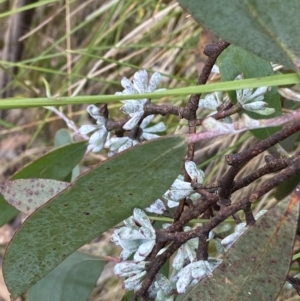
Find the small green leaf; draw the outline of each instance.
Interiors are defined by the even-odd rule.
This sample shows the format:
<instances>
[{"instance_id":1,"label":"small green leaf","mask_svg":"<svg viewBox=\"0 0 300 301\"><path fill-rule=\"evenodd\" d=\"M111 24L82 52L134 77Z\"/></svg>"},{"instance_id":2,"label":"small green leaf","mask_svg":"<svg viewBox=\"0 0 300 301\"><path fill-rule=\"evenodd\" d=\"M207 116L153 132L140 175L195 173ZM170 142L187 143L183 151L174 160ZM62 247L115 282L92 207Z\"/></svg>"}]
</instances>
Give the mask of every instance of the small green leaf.
<instances>
[{"instance_id":1,"label":"small green leaf","mask_svg":"<svg viewBox=\"0 0 300 301\"><path fill-rule=\"evenodd\" d=\"M65 178L80 161L86 150L87 145L86 141L69 144L55 149L38 159L32 162L27 165L22 169L12 176L12 180L18 179L39 178L55 179L56 180L63 181Z\"/></svg>"},{"instance_id":2,"label":"small green leaf","mask_svg":"<svg viewBox=\"0 0 300 301\"><path fill-rule=\"evenodd\" d=\"M275 300L281 289L284 283L290 267L299 211L300 191L300 185L291 196L289 200L282 201L277 206L270 210L259 219L254 226L250 227L238 240L226 255L223 262L214 272L212 277L205 278L197 285L185 296L184 300L189 301L203 300L208 301L213 301L217 300L230 301L266 300L270 301Z\"/></svg>"},{"instance_id":3,"label":"small green leaf","mask_svg":"<svg viewBox=\"0 0 300 301\"><path fill-rule=\"evenodd\" d=\"M106 263L106 262L89 255L79 252L75 252L53 270L45 277L29 289L29 301L67 301L71 300L82 301L86 301L92 290L95 286L98 279Z\"/></svg>"},{"instance_id":4,"label":"small green leaf","mask_svg":"<svg viewBox=\"0 0 300 301\"><path fill-rule=\"evenodd\" d=\"M237 75L242 74L244 78L264 77L265 76L273 75L274 73L270 63L253 54L238 47L232 45L225 49L218 59L218 64L223 82L226 81L235 79ZM274 108L276 112L268 116L264 116L244 110L243 113L248 115L254 119L264 119L271 118L282 115L280 99L277 89L277 87L272 87L264 96L264 102L268 103L270 108ZM278 128L263 128L265 129L252 130L251 132L257 139L264 139L278 131ZM232 101L236 104L236 92L232 91L229 95Z\"/></svg>"},{"instance_id":5,"label":"small green leaf","mask_svg":"<svg viewBox=\"0 0 300 301\"><path fill-rule=\"evenodd\" d=\"M87 145L85 141L71 144L55 149L51 151L45 155L30 163L23 168L12 176L11 180L21 179L36 178L41 178L54 179L58 180L63 181L66 177L79 162L82 158L86 150ZM19 211L17 210L6 202L2 195L0 195L0 226L5 224L17 215Z\"/></svg>"},{"instance_id":6,"label":"small green leaf","mask_svg":"<svg viewBox=\"0 0 300 301\"><path fill-rule=\"evenodd\" d=\"M54 141L54 145L55 147L59 147L70 144L74 143L74 141L73 137L70 132L67 129L63 128L61 129L59 129L55 134ZM78 163L73 169L63 180L67 182L71 182L75 180L74 179L80 175L80 167Z\"/></svg>"},{"instance_id":7,"label":"small green leaf","mask_svg":"<svg viewBox=\"0 0 300 301\"><path fill-rule=\"evenodd\" d=\"M180 170L186 149L185 140L181 137L172 136L159 139L141 144L106 161L79 177L70 186L31 215L23 224L11 241L6 251L3 267L5 282L14 299L47 274L68 256L84 244L89 242L97 236L131 215L135 207L144 208L161 196L174 181Z\"/></svg>"},{"instance_id":8,"label":"small green leaf","mask_svg":"<svg viewBox=\"0 0 300 301\"><path fill-rule=\"evenodd\" d=\"M73 143L74 142L73 138L68 130L64 128L61 129L60 129L55 133L54 142L54 146L57 147L58 147Z\"/></svg>"},{"instance_id":9,"label":"small green leaf","mask_svg":"<svg viewBox=\"0 0 300 301\"><path fill-rule=\"evenodd\" d=\"M285 181L279 185L278 185L274 191L274 196L278 202L279 201L280 201L286 197L293 191L300 181L300 175L295 175L295 176ZM300 227L300 224L299 225Z\"/></svg>"},{"instance_id":10,"label":"small green leaf","mask_svg":"<svg viewBox=\"0 0 300 301\"><path fill-rule=\"evenodd\" d=\"M4 225L17 215L20 212L12 206L8 204L2 195L0 193L0 227Z\"/></svg>"},{"instance_id":11,"label":"small green leaf","mask_svg":"<svg viewBox=\"0 0 300 301\"><path fill-rule=\"evenodd\" d=\"M279 0L266 0L262 1L254 0L224 0L221 2L218 0L179 0L179 2L193 17L196 21L215 32L222 38L231 43L258 55L268 61L283 64L287 67L296 70L300 73L300 61L299 42L300 38L299 21L300 2L296 0L283 1Z\"/></svg>"},{"instance_id":12,"label":"small green leaf","mask_svg":"<svg viewBox=\"0 0 300 301\"><path fill-rule=\"evenodd\" d=\"M53 180L45 179L29 179L25 180L21 180L9 181L0 183L0 192L8 203L20 211L25 213L30 214L53 197L70 185L70 183Z\"/></svg>"}]
</instances>

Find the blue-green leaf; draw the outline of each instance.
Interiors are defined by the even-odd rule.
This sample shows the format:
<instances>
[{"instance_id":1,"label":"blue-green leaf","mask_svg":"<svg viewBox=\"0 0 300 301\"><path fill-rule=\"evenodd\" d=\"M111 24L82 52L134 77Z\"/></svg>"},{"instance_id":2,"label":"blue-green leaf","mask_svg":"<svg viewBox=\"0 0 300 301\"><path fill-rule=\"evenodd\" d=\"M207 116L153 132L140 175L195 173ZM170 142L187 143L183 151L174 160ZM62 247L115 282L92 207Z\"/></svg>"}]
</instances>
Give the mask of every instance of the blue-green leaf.
<instances>
[{"instance_id":1,"label":"blue-green leaf","mask_svg":"<svg viewBox=\"0 0 300 301\"><path fill-rule=\"evenodd\" d=\"M105 261L80 252L75 252L53 270L45 277L29 289L29 301L69 301L73 300L80 301L86 301L92 290L95 286L98 279L106 263Z\"/></svg>"},{"instance_id":2,"label":"blue-green leaf","mask_svg":"<svg viewBox=\"0 0 300 301\"><path fill-rule=\"evenodd\" d=\"M53 197L70 185L70 183L59 181L47 179L20 179L22 180L17 180L0 183L0 192L9 204L24 213L30 214Z\"/></svg>"},{"instance_id":3,"label":"blue-green leaf","mask_svg":"<svg viewBox=\"0 0 300 301\"><path fill-rule=\"evenodd\" d=\"M297 188L288 200L283 201L263 215L260 219L243 234L231 248L226 255L220 266L213 272L213 276L205 278L190 291L184 298L185 301L196 301L200 300L211 301L219 300L230 301L266 300L271 301L276 299L285 281L289 270L292 257L294 241L299 213L300 187L299 184Z\"/></svg>"},{"instance_id":4,"label":"blue-green leaf","mask_svg":"<svg viewBox=\"0 0 300 301\"><path fill-rule=\"evenodd\" d=\"M225 49L218 59L218 64L223 82L226 81L235 79L237 75L242 74L244 78L251 78L268 76L274 73L270 63L253 54L238 47L232 45ZM266 116L243 110L244 113L255 119L261 119L272 118L276 116L280 116L282 113L279 94L276 87L272 87L264 96L264 102L268 103L270 108L274 108L276 112L270 115ZM265 128L251 131L256 138L264 139L276 132L279 128ZM232 101L236 104L236 92L232 91L228 93Z\"/></svg>"},{"instance_id":5,"label":"blue-green leaf","mask_svg":"<svg viewBox=\"0 0 300 301\"><path fill-rule=\"evenodd\" d=\"M10 243L6 251L3 267L5 282L14 299L42 278L77 249L97 236L131 215L135 207L144 208L161 196L169 187L178 175L186 149L185 140L181 137L167 137L141 144L102 163L88 172L82 175L66 189L32 214L23 224Z\"/></svg>"},{"instance_id":6,"label":"blue-green leaf","mask_svg":"<svg viewBox=\"0 0 300 301\"><path fill-rule=\"evenodd\" d=\"M299 0L291 0L287 1L277 0L266 0L262 1L258 0L209 0L179 0L179 2L193 17L198 22L218 34L220 37L233 44L241 47L267 60L276 63L283 64L287 67L300 71L300 59L299 42L300 38L299 19L300 4Z\"/></svg>"},{"instance_id":7,"label":"blue-green leaf","mask_svg":"<svg viewBox=\"0 0 300 301\"><path fill-rule=\"evenodd\" d=\"M55 149L47 154L28 164L23 168L12 176L11 180L21 179L38 178L43 178L60 180L64 180L66 177L79 162L82 158L86 150L87 144L86 142L80 142L71 144ZM7 203L0 193L0 226L5 224L17 215L19 211Z\"/></svg>"},{"instance_id":8,"label":"blue-green leaf","mask_svg":"<svg viewBox=\"0 0 300 301\"><path fill-rule=\"evenodd\" d=\"M54 141L54 145L55 147L59 147L73 143L74 143L74 141L73 137L70 132L67 129L63 128L61 129L59 129L55 134ZM78 163L73 169L63 180L67 182L71 182L77 177L80 175L80 167Z\"/></svg>"}]
</instances>

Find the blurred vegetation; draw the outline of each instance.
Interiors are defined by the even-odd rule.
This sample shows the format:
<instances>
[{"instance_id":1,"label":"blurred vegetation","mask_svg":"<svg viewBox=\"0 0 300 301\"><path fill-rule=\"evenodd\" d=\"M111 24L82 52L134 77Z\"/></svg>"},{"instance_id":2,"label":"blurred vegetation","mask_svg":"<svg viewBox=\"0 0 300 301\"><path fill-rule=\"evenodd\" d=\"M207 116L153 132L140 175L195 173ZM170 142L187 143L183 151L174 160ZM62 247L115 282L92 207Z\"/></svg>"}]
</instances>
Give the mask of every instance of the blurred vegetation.
<instances>
[{"instance_id":1,"label":"blurred vegetation","mask_svg":"<svg viewBox=\"0 0 300 301\"><path fill-rule=\"evenodd\" d=\"M3 29L0 68L0 96L5 97L46 97L44 79L48 82L53 96L101 95L123 90L119 82L123 76L131 77L135 71L144 68L150 71L160 71L164 76L163 86L171 88L194 83L201 68L200 50L198 49L199 39L202 29L190 18L182 10L176 2L166 3L162 1L103 1L99 0L87 1L24 1L33 8L16 14L22 1L1 1L0 6L0 25ZM66 125L57 117L43 109L33 109L29 110L15 110L3 111L0 120L0 136L2 141L7 135L23 133L30 135L30 139L25 144L26 149L39 146L51 145L56 131ZM59 108L80 125L87 116L83 106L70 106ZM15 29L16 19L29 10L32 14L31 24L22 24L26 30L22 31L20 36L16 37ZM119 104L110 104L109 109L112 116L120 117ZM178 120L170 117L163 121L168 123L170 130L174 130ZM184 99L175 100L180 104ZM21 53L15 53L18 49Z\"/></svg>"}]
</instances>

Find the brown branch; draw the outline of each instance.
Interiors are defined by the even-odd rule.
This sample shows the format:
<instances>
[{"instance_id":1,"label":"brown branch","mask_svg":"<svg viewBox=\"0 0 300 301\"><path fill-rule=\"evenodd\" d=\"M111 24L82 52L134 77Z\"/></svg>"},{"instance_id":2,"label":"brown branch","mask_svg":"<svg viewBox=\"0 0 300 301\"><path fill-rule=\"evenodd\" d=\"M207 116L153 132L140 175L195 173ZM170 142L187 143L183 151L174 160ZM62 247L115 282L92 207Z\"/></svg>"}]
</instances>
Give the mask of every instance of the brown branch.
<instances>
[{"instance_id":1,"label":"brown branch","mask_svg":"<svg viewBox=\"0 0 300 301\"><path fill-rule=\"evenodd\" d=\"M259 142L251 148L237 154L227 155L226 158L228 164L232 166L220 180L218 180L219 188L218 194L220 198L220 203L226 205L230 199L231 193L237 190L233 187L238 183L234 183L234 179L242 167L250 160L262 152L266 150L272 146L288 137L299 130L300 130L300 122L296 121L291 122L287 125L280 131L276 133L262 141ZM265 173L267 168L265 169L261 169L254 173L247 179L239 185L242 185L249 182L250 178L255 179L261 174ZM282 164L285 162L283 160Z\"/></svg>"},{"instance_id":2,"label":"brown branch","mask_svg":"<svg viewBox=\"0 0 300 301\"><path fill-rule=\"evenodd\" d=\"M209 57L208 58L198 79L197 85L202 85L206 84L212 69L218 57L222 52L223 50L227 48L230 44L222 40L210 45L205 46L204 54ZM196 133L196 118L197 120L196 111L197 111L200 97L201 94L192 94L189 99L186 107L178 112L180 117L185 117L188 121L189 134ZM192 161L193 161L194 157L195 147L195 143L188 143L188 148L187 155L186 159ZM183 212L183 205L176 211L176 220L178 220ZM184 180L191 183L191 179L185 170ZM181 204L184 205L184 199Z\"/></svg>"},{"instance_id":3,"label":"brown branch","mask_svg":"<svg viewBox=\"0 0 300 301\"><path fill-rule=\"evenodd\" d=\"M270 155L267 155L265 159L267 162L268 160L267 164L255 171L249 175L235 182L231 191L231 193L232 193L242 188L247 186L264 175L276 172L285 168L291 164L293 162L291 158L283 158L277 159Z\"/></svg>"},{"instance_id":4,"label":"brown branch","mask_svg":"<svg viewBox=\"0 0 300 301\"><path fill-rule=\"evenodd\" d=\"M180 229L184 226L192 219L196 218L206 211L209 208L213 205L217 203L219 200L218 196L212 193L210 193L204 190L199 189L199 193L203 196L200 203L192 210L187 215L183 216L176 222L171 225L168 229L169 232L173 232L180 231Z\"/></svg>"},{"instance_id":5,"label":"brown branch","mask_svg":"<svg viewBox=\"0 0 300 301\"><path fill-rule=\"evenodd\" d=\"M167 249L167 250L158 256L146 267L147 271L147 276L143 282L140 290L136 292L135 297L139 297L146 298L147 292L150 286L156 275L164 264L174 253L182 244L186 242L192 238L199 237L203 237L219 224L227 218L239 210L243 209L249 201L245 198L240 201L234 204L229 207L226 207L207 223L202 226L192 230L188 232L175 233L171 233L167 234L169 238L173 237L174 241Z\"/></svg>"},{"instance_id":6,"label":"brown branch","mask_svg":"<svg viewBox=\"0 0 300 301\"><path fill-rule=\"evenodd\" d=\"M155 114L159 114L163 116L170 114L178 116L181 118L186 118L188 113L183 111L185 110L182 108L170 105L156 105L151 103L147 103L146 105L145 103L144 109L145 113L143 118L147 117L147 116ZM108 131L117 130L121 129L124 125L130 118L124 118L126 119L116 121L112 119L108 119L106 126L106 127ZM139 122L142 122L142 118L141 121Z\"/></svg>"},{"instance_id":7,"label":"brown branch","mask_svg":"<svg viewBox=\"0 0 300 301\"><path fill-rule=\"evenodd\" d=\"M227 109L221 110L212 115L208 116L211 117L212 117L217 120L224 119L222 118L228 117L236 113L241 111L242 109L243 108L239 105L241 104L237 104L232 106ZM202 118L197 120L195 125L198 126L202 125L203 121L208 117L206 116Z\"/></svg>"},{"instance_id":8,"label":"brown branch","mask_svg":"<svg viewBox=\"0 0 300 301\"><path fill-rule=\"evenodd\" d=\"M261 141L255 145L255 146L248 149L241 153L228 155L226 156L226 160L229 165L236 166L247 163L250 160L259 154L268 149L272 146L288 137L296 132L300 130L300 124L299 120L295 120L284 126L286 127L283 128L283 129L267 138L265 140Z\"/></svg>"},{"instance_id":9,"label":"brown branch","mask_svg":"<svg viewBox=\"0 0 300 301\"><path fill-rule=\"evenodd\" d=\"M293 277L288 275L286 279L293 287L297 292L300 297L300 279L298 278Z\"/></svg>"},{"instance_id":10,"label":"brown branch","mask_svg":"<svg viewBox=\"0 0 300 301\"><path fill-rule=\"evenodd\" d=\"M240 164L239 166L232 166L220 180L218 180L218 184L220 188L218 190L218 194L222 205L228 205L228 202L230 202L230 198L235 176L236 176L242 167L244 165Z\"/></svg>"},{"instance_id":11,"label":"brown branch","mask_svg":"<svg viewBox=\"0 0 300 301\"><path fill-rule=\"evenodd\" d=\"M147 295L147 292L156 275L164 264L173 254L182 244L183 243L178 243L174 242L174 243L170 245L166 251L159 255L147 266L146 265L147 275L142 284L142 286L140 290L135 293L135 298L141 297L145 299Z\"/></svg>"},{"instance_id":12,"label":"brown branch","mask_svg":"<svg viewBox=\"0 0 300 301\"><path fill-rule=\"evenodd\" d=\"M261 184L250 196L250 202L254 202L258 200L259 198L271 190L275 187L288 180L295 176L300 174L300 157L297 157L291 165L281 172L270 179Z\"/></svg>"},{"instance_id":13,"label":"brown branch","mask_svg":"<svg viewBox=\"0 0 300 301\"><path fill-rule=\"evenodd\" d=\"M171 232L157 231L157 239L160 241L174 241L165 252L155 258L148 267L146 277L142 284L142 288L136 293L136 297L145 297L150 286L155 276L163 265L173 254L180 246L192 238L199 237L202 243L206 244L206 238L211 230L217 226L227 218L241 210L245 212L248 225L254 224L255 221L251 209L251 202L256 200L271 189L273 188L295 175L300 174L300 158L296 158L292 165L273 178L257 187L251 195L250 198L246 197L235 203L221 209L217 215L208 222L197 228L187 232L178 232L172 233L170 228L176 229L180 224L184 218L180 219L177 223L167 229ZM197 207L197 210L192 211L189 218L195 215L195 211L199 212L212 203L213 197L210 201L205 200ZM207 248L201 248L198 251L199 255L199 259L206 257ZM204 189L203 193L209 194ZM183 222L186 224L187 220Z\"/></svg>"},{"instance_id":14,"label":"brown branch","mask_svg":"<svg viewBox=\"0 0 300 301\"><path fill-rule=\"evenodd\" d=\"M187 118L188 116L187 112L184 111L184 108L176 107L178 106L166 105L158 105L151 103L146 103L144 107L144 110L146 115L159 114L163 116L170 114L178 116L181 118Z\"/></svg>"},{"instance_id":15,"label":"brown branch","mask_svg":"<svg viewBox=\"0 0 300 301\"><path fill-rule=\"evenodd\" d=\"M228 42L221 40L216 43L208 45L204 48L204 53L208 58L198 79L197 85L202 85L206 84L212 69L218 57L222 52L225 49L230 45ZM187 110L188 120L189 134L196 133L196 112L198 108L199 99L201 94L192 94L189 99L185 109L185 113ZM187 159L188 160L192 161L194 157L194 152L195 144L191 142L188 146ZM189 177L187 173L185 173L185 179L190 181Z\"/></svg>"},{"instance_id":16,"label":"brown branch","mask_svg":"<svg viewBox=\"0 0 300 301\"><path fill-rule=\"evenodd\" d=\"M221 40L216 43L205 46L204 53L208 58L198 79L197 85L202 85L206 84L212 69L218 57L230 44L225 41ZM195 120L196 118L196 112L198 108L198 104L200 97L201 94L192 94L188 102L186 107L189 111L190 112L190 116L189 120Z\"/></svg>"},{"instance_id":17,"label":"brown branch","mask_svg":"<svg viewBox=\"0 0 300 301\"><path fill-rule=\"evenodd\" d=\"M201 233L198 237L199 239L198 246L196 254L196 257L197 261L202 260L207 260L208 258L208 247L209 241L208 243L209 232L203 232L205 233ZM209 210L210 209L206 210L202 216L202 218L206 219L210 219L211 215L211 211Z\"/></svg>"},{"instance_id":18,"label":"brown branch","mask_svg":"<svg viewBox=\"0 0 300 301\"><path fill-rule=\"evenodd\" d=\"M245 207L244 211L246 220L246 224L249 225L253 225L255 223L255 219L252 212L251 208L251 204L249 201L246 205L245 203Z\"/></svg>"}]
</instances>

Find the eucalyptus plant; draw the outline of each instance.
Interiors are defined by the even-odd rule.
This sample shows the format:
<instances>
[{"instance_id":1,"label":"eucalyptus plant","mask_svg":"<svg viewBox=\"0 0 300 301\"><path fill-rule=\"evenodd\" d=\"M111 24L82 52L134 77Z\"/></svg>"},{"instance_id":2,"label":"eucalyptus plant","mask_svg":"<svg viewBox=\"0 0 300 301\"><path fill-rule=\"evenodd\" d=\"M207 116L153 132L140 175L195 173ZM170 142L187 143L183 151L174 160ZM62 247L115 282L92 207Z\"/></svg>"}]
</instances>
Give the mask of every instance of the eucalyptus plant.
<instances>
[{"instance_id":1,"label":"eucalyptus plant","mask_svg":"<svg viewBox=\"0 0 300 301\"><path fill-rule=\"evenodd\" d=\"M282 1L227 0L223 1L178 0L196 21L220 35L219 41L205 47L206 62L197 80L197 86L178 89L164 89L159 85L165 75L143 69L133 72L132 78L121 78L120 92L113 95L56 98L50 94L51 87L46 83L47 99L22 99L12 104L0 101L0 108L43 106L54 112L64 120L72 134L81 135L81 141L57 149L26 166L9 181L0 184L0 205L5 215L2 223L7 222L20 211L30 214L8 245L3 263L4 278L13 300L29 289L29 301L41 299L38 292L65 273L72 275L86 265L93 271L83 270L89 286L81 290L80 300L86 300L103 268L103 259L114 263L113 273L122 280L125 300L238 300L275 300L287 280L299 293L300 287L299 280L292 274L291 263L300 256L294 249L299 213L300 187L298 183L288 189L281 185L300 176L300 158L297 150L298 136L292 141L291 136L300 132L299 94L290 87L281 88L282 84L300 84L299 31L298 20L300 0ZM256 139L250 147L220 159L228 165L226 171L212 180L195 155L199 143L209 143L209 139L238 134L248 132ZM111 228L111 242L119 251L119 255L96 258L76 251L82 246ZM58 104L79 103L87 104L87 111L93 120L93 124L76 124L54 106ZM66 180L83 155L90 152L106 154L107 159L71 181ZM157 117L173 115L186 122L188 134L170 134L170 129ZM285 190L285 197L267 210L260 207L261 199L278 187ZM169 103L154 103L152 99L181 94L190 95L183 107ZM242 173L243 168L264 152L264 164L246 175ZM121 118L113 117L104 99L121 101ZM69 283L55 283L61 289L77 290L76 278ZM285 107L281 97L294 101L296 106ZM55 165L65 165L64 174L56 174ZM216 83L208 83L212 74L220 80ZM294 145L287 149L284 140ZM250 192L242 193L251 184ZM55 300L64 300L61 293ZM92 269L93 264L99 273Z\"/></svg>"}]
</instances>

